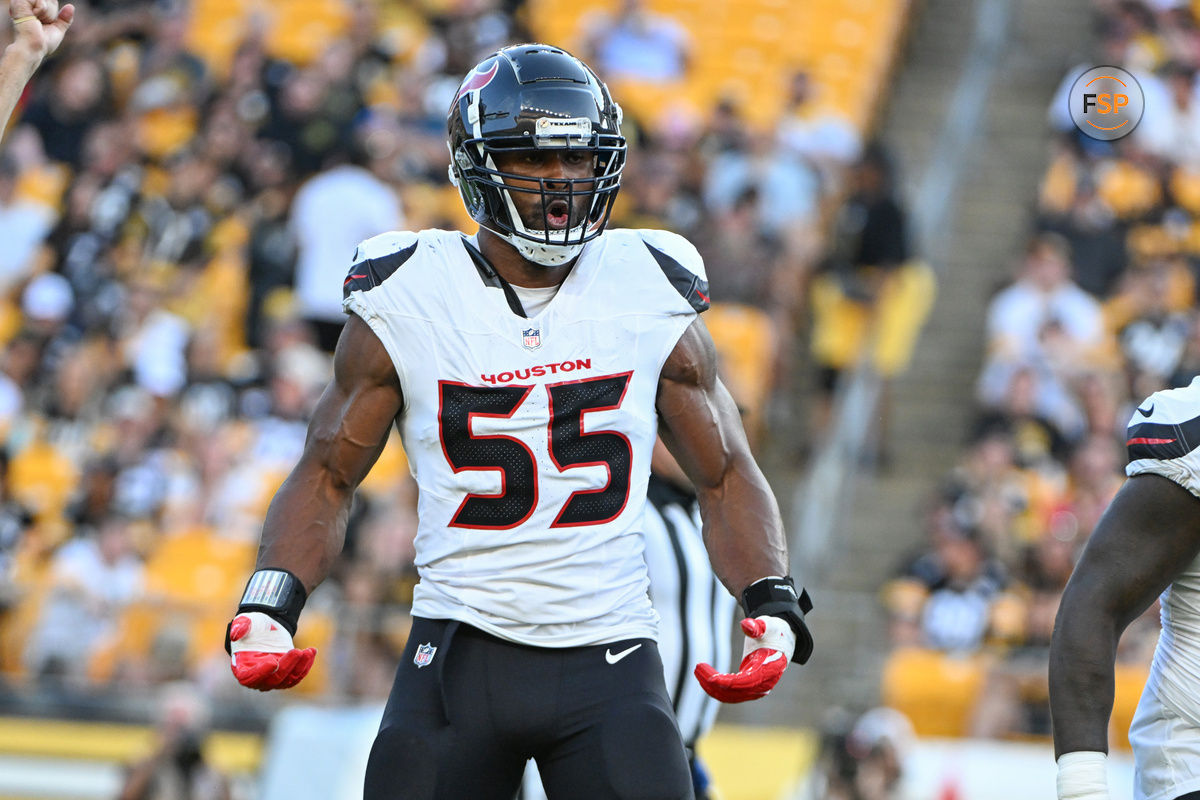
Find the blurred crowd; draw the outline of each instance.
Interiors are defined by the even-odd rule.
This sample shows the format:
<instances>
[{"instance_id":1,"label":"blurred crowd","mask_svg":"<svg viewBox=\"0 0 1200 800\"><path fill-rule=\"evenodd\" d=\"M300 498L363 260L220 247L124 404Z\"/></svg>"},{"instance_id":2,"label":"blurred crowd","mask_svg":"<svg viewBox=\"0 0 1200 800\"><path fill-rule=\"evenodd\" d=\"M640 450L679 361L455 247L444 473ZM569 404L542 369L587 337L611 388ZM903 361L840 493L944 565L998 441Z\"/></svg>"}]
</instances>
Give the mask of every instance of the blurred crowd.
<instances>
[{"instance_id":1,"label":"blurred crowd","mask_svg":"<svg viewBox=\"0 0 1200 800\"><path fill-rule=\"evenodd\" d=\"M1028 240L1021 245L1008 279L989 300L975 424L962 456L923 510L928 542L883 590L896 651L890 659L883 692L900 703L932 693L937 712L910 712L921 733L1018 737L1049 734L1045 662L1060 594L1097 520L1124 480L1125 430L1136 405L1155 390L1188 385L1200 372L1200 319L1196 291L1200 260L1200 132L1200 33L1195 4L1170 1L1095 0L1097 51L1066 73L1047 115L1053 141ZM1066 96L1076 77L1095 63L1120 65L1136 76L1146 96L1145 113L1134 133L1113 143L1081 135L1069 117ZM1120 747L1158 634L1157 604L1126 631L1121 643L1112 741ZM943 684L941 693L916 685L918 671Z\"/></svg>"},{"instance_id":2,"label":"blurred crowd","mask_svg":"<svg viewBox=\"0 0 1200 800\"><path fill-rule=\"evenodd\" d=\"M221 644L224 625L250 570L265 506L303 447L307 415L330 375L330 354L342 324L341 283L357 242L392 228L473 228L446 178L445 111L462 75L483 56L505 44L538 38L523 3L497 0L288 0L284 2L97 0L82 3L64 48L34 79L0 151L0 461L0 676L13 685L72 692L144 687L188 678L215 697L235 692ZM871 183L881 154L863 146L858 126L822 98L819 82L795 65L779 65L787 101L770 125L750 125L735 94L684 114L626 114L629 158L615 225L667 228L691 237L705 257L716 303L709 318L730 384L754 433L771 418L774 389L788 384L811 278L874 259L853 214L831 225L847 196L875 215L891 190ZM298 642L322 648L316 670L297 690L336 699L385 696L407 631L407 606L413 583L414 490L395 436L355 500L343 559L308 604ZM633 1L617 15L586 17L579 38L600 73L622 67L621 85L670 85L693 68L695 48L687 29ZM909 257L904 244L881 255L889 269Z\"/></svg>"}]
</instances>

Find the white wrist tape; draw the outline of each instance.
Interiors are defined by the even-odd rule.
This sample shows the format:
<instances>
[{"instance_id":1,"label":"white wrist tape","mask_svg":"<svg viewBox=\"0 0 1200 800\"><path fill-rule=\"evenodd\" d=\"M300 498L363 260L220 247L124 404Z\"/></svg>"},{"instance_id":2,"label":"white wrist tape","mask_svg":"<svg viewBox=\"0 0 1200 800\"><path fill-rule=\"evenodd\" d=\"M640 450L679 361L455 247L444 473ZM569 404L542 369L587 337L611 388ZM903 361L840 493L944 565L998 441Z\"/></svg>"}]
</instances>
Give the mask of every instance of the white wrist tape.
<instances>
[{"instance_id":1,"label":"white wrist tape","mask_svg":"<svg viewBox=\"0 0 1200 800\"><path fill-rule=\"evenodd\" d=\"M1077 751L1064 754L1058 758L1057 789L1058 800L1109 800L1106 766L1106 753L1094 751Z\"/></svg>"},{"instance_id":2,"label":"white wrist tape","mask_svg":"<svg viewBox=\"0 0 1200 800\"><path fill-rule=\"evenodd\" d=\"M766 630L761 637L753 638L747 636L744 643L743 658L755 650L762 648L768 648L782 652L786 661L790 661L794 651L796 642L796 635L788 621L768 614L758 618L766 623Z\"/></svg>"}]
</instances>

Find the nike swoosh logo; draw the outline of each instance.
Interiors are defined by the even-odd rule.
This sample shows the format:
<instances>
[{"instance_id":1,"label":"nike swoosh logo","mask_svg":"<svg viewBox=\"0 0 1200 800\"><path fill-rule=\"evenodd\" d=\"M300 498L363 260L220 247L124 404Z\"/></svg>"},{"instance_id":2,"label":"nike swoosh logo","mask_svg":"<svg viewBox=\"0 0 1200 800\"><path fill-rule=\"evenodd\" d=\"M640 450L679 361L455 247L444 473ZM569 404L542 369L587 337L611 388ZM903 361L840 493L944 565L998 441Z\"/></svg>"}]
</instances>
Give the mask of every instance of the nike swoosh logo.
<instances>
[{"instance_id":1,"label":"nike swoosh logo","mask_svg":"<svg viewBox=\"0 0 1200 800\"><path fill-rule=\"evenodd\" d=\"M1139 413L1144 417L1149 418L1152 414L1154 410L1154 403L1147 409L1137 408L1138 413Z\"/></svg>"},{"instance_id":2,"label":"nike swoosh logo","mask_svg":"<svg viewBox=\"0 0 1200 800\"><path fill-rule=\"evenodd\" d=\"M641 647L642 645L639 643L624 650L614 655L609 649L606 649L605 658L607 663L611 665L615 664Z\"/></svg>"}]
</instances>

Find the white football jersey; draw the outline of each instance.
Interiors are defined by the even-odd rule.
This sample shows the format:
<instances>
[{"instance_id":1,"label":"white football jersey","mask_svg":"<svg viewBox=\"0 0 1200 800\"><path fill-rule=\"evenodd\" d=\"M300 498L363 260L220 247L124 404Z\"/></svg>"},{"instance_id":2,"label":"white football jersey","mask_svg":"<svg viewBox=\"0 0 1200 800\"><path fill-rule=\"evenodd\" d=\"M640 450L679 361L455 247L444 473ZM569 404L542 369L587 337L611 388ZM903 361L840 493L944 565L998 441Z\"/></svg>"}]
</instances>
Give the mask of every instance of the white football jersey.
<instances>
[{"instance_id":1,"label":"white football jersey","mask_svg":"<svg viewBox=\"0 0 1200 800\"><path fill-rule=\"evenodd\" d=\"M656 635L656 619L648 599L641 524L652 448L657 434L656 394L662 365L708 298L702 261L694 248L679 236L659 231L610 230L586 246L553 300L532 318L526 318L514 291L488 266L471 239L455 232L386 233L360 244L346 283L345 309L363 318L381 340L398 372L404 398L401 433L419 491L416 563L421 579L414 592L414 616L456 619L508 640L539 646L578 646Z\"/></svg>"},{"instance_id":2,"label":"white football jersey","mask_svg":"<svg viewBox=\"0 0 1200 800\"><path fill-rule=\"evenodd\" d=\"M1170 799L1190 791L1200 790L1200 706L1195 689L1200 683L1200 557L1195 558L1160 596L1162 629L1144 692L1130 728L1136 763L1135 796L1141 800ZM1200 377L1187 387L1154 393L1133 413L1127 431L1129 463L1126 469L1128 476L1150 473L1167 477L1200 498Z\"/></svg>"}]
</instances>

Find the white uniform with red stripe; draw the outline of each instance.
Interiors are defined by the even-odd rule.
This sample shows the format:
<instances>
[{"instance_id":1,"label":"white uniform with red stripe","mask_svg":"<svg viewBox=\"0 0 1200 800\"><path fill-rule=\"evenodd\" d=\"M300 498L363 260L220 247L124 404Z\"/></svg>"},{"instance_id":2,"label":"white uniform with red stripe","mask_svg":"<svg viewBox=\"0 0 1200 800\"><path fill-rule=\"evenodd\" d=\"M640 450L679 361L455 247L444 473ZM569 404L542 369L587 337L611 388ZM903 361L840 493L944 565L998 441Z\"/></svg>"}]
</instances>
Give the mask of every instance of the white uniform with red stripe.
<instances>
[{"instance_id":1,"label":"white uniform with red stripe","mask_svg":"<svg viewBox=\"0 0 1200 800\"><path fill-rule=\"evenodd\" d=\"M554 299L532 319L519 315L519 301L473 249L473 241L456 232L388 233L360 244L347 282L345 308L361 317L379 337L396 367L404 393L403 439L420 492L416 563L421 579L414 592L413 615L460 620L504 639L537 646L568 647L656 635L656 618L648 600L641 525L651 453L657 432L656 395L662 365L707 299L702 262L694 248L679 236L659 231L611 230L587 245Z\"/></svg>"},{"instance_id":2,"label":"white uniform with red stripe","mask_svg":"<svg viewBox=\"0 0 1200 800\"><path fill-rule=\"evenodd\" d=\"M1139 800L1171 800L1189 792L1200 791L1200 556L1184 569L1160 597L1162 629L1148 679L1131 726L1130 739L1135 755L1135 797ZM1154 393L1135 410L1128 426L1129 476L1149 473L1164 476L1200 498L1200 378L1196 378L1188 387Z\"/></svg>"}]
</instances>

